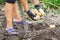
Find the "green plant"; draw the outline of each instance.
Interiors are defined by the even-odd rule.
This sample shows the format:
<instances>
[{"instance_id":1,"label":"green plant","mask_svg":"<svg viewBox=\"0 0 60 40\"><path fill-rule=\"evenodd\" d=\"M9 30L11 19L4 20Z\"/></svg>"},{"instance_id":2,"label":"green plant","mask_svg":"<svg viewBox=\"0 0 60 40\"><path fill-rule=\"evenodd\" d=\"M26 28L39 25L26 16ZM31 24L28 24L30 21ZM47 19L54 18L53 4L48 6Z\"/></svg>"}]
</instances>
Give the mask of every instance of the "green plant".
<instances>
[{"instance_id":1,"label":"green plant","mask_svg":"<svg viewBox=\"0 0 60 40\"><path fill-rule=\"evenodd\" d=\"M4 4L6 0L0 0L0 4Z\"/></svg>"},{"instance_id":2,"label":"green plant","mask_svg":"<svg viewBox=\"0 0 60 40\"><path fill-rule=\"evenodd\" d=\"M42 0L42 2L46 3L47 8L49 6L50 7L59 8L60 6L60 0Z\"/></svg>"}]
</instances>

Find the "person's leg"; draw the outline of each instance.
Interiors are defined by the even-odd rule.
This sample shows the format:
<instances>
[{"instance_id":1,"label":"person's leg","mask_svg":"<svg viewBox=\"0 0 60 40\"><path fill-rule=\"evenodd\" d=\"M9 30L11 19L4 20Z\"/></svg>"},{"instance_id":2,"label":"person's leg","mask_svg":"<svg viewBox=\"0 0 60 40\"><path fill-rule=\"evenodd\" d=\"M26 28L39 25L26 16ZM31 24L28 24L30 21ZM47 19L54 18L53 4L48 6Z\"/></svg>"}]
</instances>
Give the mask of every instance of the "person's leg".
<instances>
[{"instance_id":1,"label":"person's leg","mask_svg":"<svg viewBox=\"0 0 60 40\"><path fill-rule=\"evenodd\" d=\"M13 11L12 9L13 13L12 11L13 15L13 18L18 21L18 20L22 20L21 14L20 16L18 13L18 7L16 3L14 4L13 5Z\"/></svg>"},{"instance_id":2,"label":"person's leg","mask_svg":"<svg viewBox=\"0 0 60 40\"><path fill-rule=\"evenodd\" d=\"M5 9L5 14L7 23L6 30L9 34L18 34L18 32L15 32L17 31L13 28L12 19L12 9L13 5L15 2L15 0L6 0Z\"/></svg>"},{"instance_id":3,"label":"person's leg","mask_svg":"<svg viewBox=\"0 0 60 40\"><path fill-rule=\"evenodd\" d=\"M35 20L34 17L36 17L29 9L28 5L27 0L21 0L26 12L27 12L28 16L33 20Z\"/></svg>"},{"instance_id":4,"label":"person's leg","mask_svg":"<svg viewBox=\"0 0 60 40\"><path fill-rule=\"evenodd\" d=\"M21 15L18 14L18 6L15 2L15 4L13 4L13 8L12 13L14 23L18 24L16 25L23 24L23 21Z\"/></svg>"},{"instance_id":5,"label":"person's leg","mask_svg":"<svg viewBox=\"0 0 60 40\"><path fill-rule=\"evenodd\" d=\"M7 22L7 28L14 26L12 24L12 4L8 3L6 3L5 6L5 14Z\"/></svg>"}]
</instances>

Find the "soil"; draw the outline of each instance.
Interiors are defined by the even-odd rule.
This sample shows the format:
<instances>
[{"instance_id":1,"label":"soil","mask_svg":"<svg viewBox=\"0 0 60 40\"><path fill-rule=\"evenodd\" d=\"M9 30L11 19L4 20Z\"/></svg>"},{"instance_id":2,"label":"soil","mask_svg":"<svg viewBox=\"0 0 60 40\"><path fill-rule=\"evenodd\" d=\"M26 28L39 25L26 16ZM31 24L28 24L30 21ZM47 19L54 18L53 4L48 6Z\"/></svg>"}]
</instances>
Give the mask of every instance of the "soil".
<instances>
[{"instance_id":1,"label":"soil","mask_svg":"<svg viewBox=\"0 0 60 40\"><path fill-rule=\"evenodd\" d=\"M16 25L13 21L14 27L15 28L19 31L19 34L17 36L13 35L8 35L10 34L6 33L5 29L6 25L6 19L4 15L4 11L2 9L0 12L0 40L60 40L60 14L56 15L58 16L54 15L52 14L54 13L50 13L46 14L46 16L42 17L42 19L40 20L44 20L44 22L40 22L32 23L27 25L29 28L28 27L29 31L27 32L25 32L23 25ZM49 24L50 26L52 24L56 26L55 28L49 28Z\"/></svg>"}]
</instances>

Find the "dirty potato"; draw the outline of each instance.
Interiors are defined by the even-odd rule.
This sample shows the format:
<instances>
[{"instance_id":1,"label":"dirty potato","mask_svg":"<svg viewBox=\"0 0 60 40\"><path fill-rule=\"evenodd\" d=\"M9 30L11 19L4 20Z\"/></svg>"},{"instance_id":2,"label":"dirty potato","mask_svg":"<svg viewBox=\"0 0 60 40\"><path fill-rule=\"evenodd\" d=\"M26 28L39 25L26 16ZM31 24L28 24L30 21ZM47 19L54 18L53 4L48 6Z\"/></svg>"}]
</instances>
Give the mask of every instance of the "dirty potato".
<instances>
[{"instance_id":1,"label":"dirty potato","mask_svg":"<svg viewBox=\"0 0 60 40\"><path fill-rule=\"evenodd\" d=\"M40 11L39 13L37 9L33 10L35 11L35 14L41 16L41 15Z\"/></svg>"},{"instance_id":2,"label":"dirty potato","mask_svg":"<svg viewBox=\"0 0 60 40\"><path fill-rule=\"evenodd\" d=\"M43 17L45 15L44 11L41 9L39 9L39 11Z\"/></svg>"},{"instance_id":3,"label":"dirty potato","mask_svg":"<svg viewBox=\"0 0 60 40\"><path fill-rule=\"evenodd\" d=\"M38 16L34 17L35 20L39 20L40 18L40 16L36 15Z\"/></svg>"},{"instance_id":4,"label":"dirty potato","mask_svg":"<svg viewBox=\"0 0 60 40\"><path fill-rule=\"evenodd\" d=\"M53 25L49 25L49 28L55 28L57 26Z\"/></svg>"}]
</instances>

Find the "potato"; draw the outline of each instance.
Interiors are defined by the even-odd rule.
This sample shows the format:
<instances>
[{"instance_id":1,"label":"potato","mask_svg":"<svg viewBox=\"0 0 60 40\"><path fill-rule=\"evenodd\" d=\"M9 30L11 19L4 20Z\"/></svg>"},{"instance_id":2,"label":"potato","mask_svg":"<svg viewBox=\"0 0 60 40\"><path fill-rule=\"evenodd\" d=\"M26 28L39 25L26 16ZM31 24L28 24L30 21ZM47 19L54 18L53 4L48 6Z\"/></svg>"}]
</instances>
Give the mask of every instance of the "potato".
<instances>
[{"instance_id":1,"label":"potato","mask_svg":"<svg viewBox=\"0 0 60 40\"><path fill-rule=\"evenodd\" d=\"M49 25L49 28L55 28L57 26L53 25Z\"/></svg>"},{"instance_id":2,"label":"potato","mask_svg":"<svg viewBox=\"0 0 60 40\"><path fill-rule=\"evenodd\" d=\"M33 18L36 20L40 20L40 16L44 15L45 14L43 10L41 9L39 9L39 11L36 9L31 9L31 12L35 15L37 16ZM28 18L30 17L25 17Z\"/></svg>"},{"instance_id":3,"label":"potato","mask_svg":"<svg viewBox=\"0 0 60 40\"><path fill-rule=\"evenodd\" d=\"M39 13L37 9L35 9L35 13L40 16L42 14L40 13Z\"/></svg>"},{"instance_id":4,"label":"potato","mask_svg":"<svg viewBox=\"0 0 60 40\"><path fill-rule=\"evenodd\" d=\"M39 20L40 18L40 16L38 16L34 17L35 20Z\"/></svg>"},{"instance_id":5,"label":"potato","mask_svg":"<svg viewBox=\"0 0 60 40\"><path fill-rule=\"evenodd\" d=\"M33 9L31 10L34 15L36 15L35 10Z\"/></svg>"},{"instance_id":6,"label":"potato","mask_svg":"<svg viewBox=\"0 0 60 40\"><path fill-rule=\"evenodd\" d=\"M41 9L39 9L39 12L43 15L41 16L45 15L44 11Z\"/></svg>"}]
</instances>

